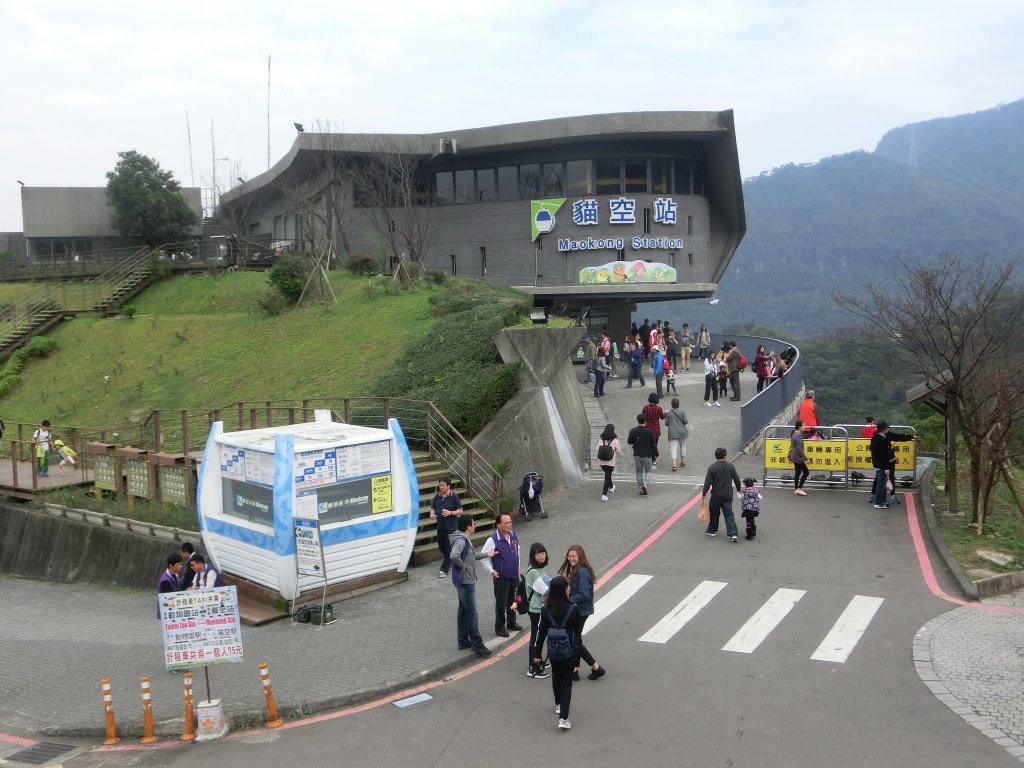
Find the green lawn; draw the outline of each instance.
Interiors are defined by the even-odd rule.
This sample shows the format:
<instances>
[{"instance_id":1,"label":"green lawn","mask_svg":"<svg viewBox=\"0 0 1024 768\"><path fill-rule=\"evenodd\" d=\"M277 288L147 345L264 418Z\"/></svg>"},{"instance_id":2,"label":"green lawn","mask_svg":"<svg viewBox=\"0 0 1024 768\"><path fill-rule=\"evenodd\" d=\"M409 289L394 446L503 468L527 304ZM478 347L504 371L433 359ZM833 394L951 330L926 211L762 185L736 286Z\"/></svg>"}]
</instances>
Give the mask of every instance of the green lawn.
<instances>
[{"instance_id":1,"label":"green lawn","mask_svg":"<svg viewBox=\"0 0 1024 768\"><path fill-rule=\"evenodd\" d=\"M945 465L941 461L933 477L932 497L935 508L935 513L947 545L965 571L982 568L996 572L1010 572L1024 569L1024 516L1016 505L1004 482L1000 481L995 488L993 509L979 538L970 524L970 513L969 478L966 473L966 462L960 462L961 473L958 482L958 507L962 512L958 515L948 515L949 499L941 489L944 483ZM978 550L994 551L1014 556L1015 562L1005 566L1000 566L977 555ZM1024 488L1024 472L1015 468L1013 474L1015 483L1018 489Z\"/></svg>"},{"instance_id":2,"label":"green lawn","mask_svg":"<svg viewBox=\"0 0 1024 768\"><path fill-rule=\"evenodd\" d=\"M210 408L241 400L289 399L359 395L365 393L380 370L395 363L407 338L421 334L436 317L428 301L433 289L426 285L395 295L368 290L366 277L331 272L330 279L339 301L333 305L308 307L273 318L260 317L253 309L267 282L264 273L238 273L220 276L177 276L152 286L132 302L137 310L134 318L102 318L86 314L64 322L47 334L60 344L57 354L27 363L20 386L0 403L0 414L9 427L18 421L34 424L45 417L55 424L98 427L126 424L156 408Z\"/></svg>"}]
</instances>

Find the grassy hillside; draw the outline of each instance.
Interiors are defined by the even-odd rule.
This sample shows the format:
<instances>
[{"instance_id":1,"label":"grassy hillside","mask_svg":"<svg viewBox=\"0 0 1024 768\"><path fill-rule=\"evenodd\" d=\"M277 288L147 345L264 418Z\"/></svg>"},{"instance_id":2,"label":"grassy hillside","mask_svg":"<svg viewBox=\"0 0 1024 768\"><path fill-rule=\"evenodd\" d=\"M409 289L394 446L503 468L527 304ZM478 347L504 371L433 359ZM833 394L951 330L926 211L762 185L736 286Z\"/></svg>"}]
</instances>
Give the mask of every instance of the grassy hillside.
<instances>
[{"instance_id":1,"label":"grassy hillside","mask_svg":"<svg viewBox=\"0 0 1024 768\"><path fill-rule=\"evenodd\" d=\"M273 318L261 317L252 310L267 281L262 273L240 273L216 277L179 276L153 286L134 301L138 313L132 319L83 316L64 322L47 335L59 343L57 354L27 364L20 387L0 403L0 415L8 422L36 422L45 417L56 423L95 427L128 423L154 408L210 407L237 401L366 394L378 373L398 360L407 340L426 332L437 316L427 299L442 289L425 285L406 293L391 295L368 289L367 278L332 272L331 281L338 298L338 304L305 308Z\"/></svg>"}]
</instances>

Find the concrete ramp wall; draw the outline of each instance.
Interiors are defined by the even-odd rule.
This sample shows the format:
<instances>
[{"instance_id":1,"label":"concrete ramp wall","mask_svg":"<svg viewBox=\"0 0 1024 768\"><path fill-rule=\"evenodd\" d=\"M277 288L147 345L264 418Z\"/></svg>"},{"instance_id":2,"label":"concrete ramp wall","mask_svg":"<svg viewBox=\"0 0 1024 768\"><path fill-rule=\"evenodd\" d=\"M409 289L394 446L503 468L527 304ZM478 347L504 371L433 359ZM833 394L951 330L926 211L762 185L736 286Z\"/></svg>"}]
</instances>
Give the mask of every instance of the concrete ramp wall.
<instances>
[{"instance_id":1,"label":"concrete ramp wall","mask_svg":"<svg viewBox=\"0 0 1024 768\"><path fill-rule=\"evenodd\" d=\"M156 590L157 579L165 568L167 556L178 552L180 542L162 540L111 528L49 515L29 509L10 506L0 506L0 573L35 579L59 582L93 582L106 585L147 589Z\"/></svg>"},{"instance_id":2,"label":"concrete ramp wall","mask_svg":"<svg viewBox=\"0 0 1024 768\"><path fill-rule=\"evenodd\" d=\"M580 328L511 328L500 331L493 339L505 363L521 362L520 390L473 441L474 446L491 462L510 459L512 468L505 485L505 494L515 496L522 475L535 470L545 476L545 493L581 483L585 475L583 467L588 454L590 429L570 353L577 345L583 332Z\"/></svg>"}]
</instances>

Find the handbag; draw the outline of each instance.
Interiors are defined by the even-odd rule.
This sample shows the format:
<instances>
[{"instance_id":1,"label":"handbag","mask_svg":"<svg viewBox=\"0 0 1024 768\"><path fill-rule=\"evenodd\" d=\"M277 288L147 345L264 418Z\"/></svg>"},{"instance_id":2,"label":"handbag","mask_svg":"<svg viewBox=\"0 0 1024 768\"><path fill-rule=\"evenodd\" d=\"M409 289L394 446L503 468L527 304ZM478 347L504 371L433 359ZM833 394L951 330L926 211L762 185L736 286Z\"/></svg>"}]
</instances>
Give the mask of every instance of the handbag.
<instances>
[{"instance_id":1,"label":"handbag","mask_svg":"<svg viewBox=\"0 0 1024 768\"><path fill-rule=\"evenodd\" d=\"M706 499L701 502L697 518L699 522L706 524L710 521L709 506L708 502Z\"/></svg>"}]
</instances>

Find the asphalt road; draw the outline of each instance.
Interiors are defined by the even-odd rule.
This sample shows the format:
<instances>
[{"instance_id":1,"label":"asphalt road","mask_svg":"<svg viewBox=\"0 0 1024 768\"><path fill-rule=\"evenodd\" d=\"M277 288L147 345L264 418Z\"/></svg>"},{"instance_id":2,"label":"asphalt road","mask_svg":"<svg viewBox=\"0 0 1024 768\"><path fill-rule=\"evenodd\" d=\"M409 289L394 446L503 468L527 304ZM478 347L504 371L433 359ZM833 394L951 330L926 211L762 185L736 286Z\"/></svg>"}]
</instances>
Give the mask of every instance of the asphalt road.
<instances>
[{"instance_id":1,"label":"asphalt road","mask_svg":"<svg viewBox=\"0 0 1024 768\"><path fill-rule=\"evenodd\" d=\"M1018 762L937 700L916 674L911 646L918 628L951 607L926 589L902 509L872 510L861 494L833 494L829 506L802 504L787 491L768 489L756 542L729 543L723 532L716 538L704 537L695 506L603 584L598 594L600 621L587 633L586 644L609 672L604 679L575 684L569 731L557 731L550 682L525 677L525 648L516 648L429 691L430 699L401 708L392 703L290 723L278 731L253 730L213 743L145 750L94 751L65 759L64 766L182 766L199 764L255 767L289 765L409 766L562 763L592 766L883 766L1011 766ZM633 585L639 585L609 614L609 601ZM483 608L482 625L489 625L490 612Z\"/></svg>"}]
</instances>

